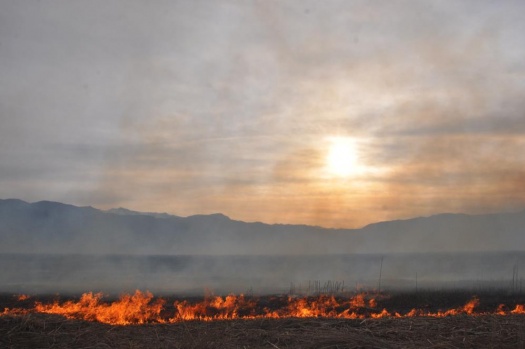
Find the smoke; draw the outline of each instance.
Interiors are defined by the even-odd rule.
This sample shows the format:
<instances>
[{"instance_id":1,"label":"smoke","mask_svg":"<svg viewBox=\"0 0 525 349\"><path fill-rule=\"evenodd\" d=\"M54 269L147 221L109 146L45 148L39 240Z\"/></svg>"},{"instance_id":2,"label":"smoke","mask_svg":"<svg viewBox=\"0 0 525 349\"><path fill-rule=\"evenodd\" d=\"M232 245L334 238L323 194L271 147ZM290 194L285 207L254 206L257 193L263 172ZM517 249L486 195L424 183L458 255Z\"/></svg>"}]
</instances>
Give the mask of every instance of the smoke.
<instances>
[{"instance_id":1,"label":"smoke","mask_svg":"<svg viewBox=\"0 0 525 349\"><path fill-rule=\"evenodd\" d=\"M337 282L344 286L340 291L358 292L377 289L381 271L381 290L389 292L428 289L510 290L513 285L513 268L520 270L525 260L524 253L462 254L415 254L304 256L137 256L116 255L110 256L70 255L0 255L1 264L8 266L0 271L1 292L39 294L77 294L94 291L115 294L139 290L148 290L159 295L201 295L211 292L221 295L230 293L269 294L294 292L303 293L314 292L313 283L318 282L321 286Z\"/></svg>"},{"instance_id":2,"label":"smoke","mask_svg":"<svg viewBox=\"0 0 525 349\"><path fill-rule=\"evenodd\" d=\"M2 196L57 200L106 208L121 206L143 211L168 212L184 216L220 212L240 220L355 228L379 221L448 212L485 213L517 210L524 207L525 159L523 84L524 29L519 2L495 5L489 2L451 3L390 1L380 2L304 1L279 4L272 2L182 2L153 4L70 4L58 1L52 6L3 3L0 19L2 49L0 99ZM27 264L14 256L13 268L22 275L2 271L10 290L28 286L23 280L34 280L48 290L74 285L112 288L142 287L193 291L205 287L241 291L246 288L281 290L282 284L332 278L373 285L376 262L363 263L334 256L329 262L306 258L300 261L235 259L162 262L145 258L85 260L89 268L66 269L70 260L33 260ZM369 171L365 174L338 179L324 172L329 136L351 137L360 141L359 160ZM396 245L397 235L381 235L375 240L322 244L327 238L312 241L319 254L339 252L352 253L374 248L416 248L416 244ZM85 252L128 254L136 241L127 241L125 231L94 232L116 234L104 246L84 240ZM231 242L224 235L203 241L199 254L212 250L218 254L236 254ZM385 263L385 274L398 279L410 279L417 270L404 262ZM289 254L300 254L311 248L304 234L295 245L287 245ZM265 244L250 246L252 252L266 253L281 240L276 235ZM164 253L145 237L140 242L152 254ZM427 232L422 236L445 247L443 241ZM44 251L34 240L26 252ZM468 239L457 237L457 244L468 246ZM504 236L492 245L509 245ZM47 252L62 252L55 246ZM431 275L430 267L420 274ZM362 267L345 269L354 263Z\"/></svg>"},{"instance_id":3,"label":"smoke","mask_svg":"<svg viewBox=\"0 0 525 349\"><path fill-rule=\"evenodd\" d=\"M346 287L375 289L381 271L383 289L411 289L414 284L414 275L418 274L419 287L507 287L507 272L522 264L523 252L512 252L522 239L522 229L525 219L524 213L476 216L458 215L442 215L405 221L382 222L359 230L333 230L304 226L271 225L233 221L222 215L179 217L162 214L152 214L120 210L105 212L89 207L80 207L50 202L27 203L19 200L1 200L0 218L4 224L0 232L3 243L0 252L0 260L6 267L0 273L0 292L37 293L104 291L112 293L129 292L137 288L158 293L197 294L206 289L219 293L246 293L287 293L289 287L307 292L307 285L345 281Z\"/></svg>"},{"instance_id":4,"label":"smoke","mask_svg":"<svg viewBox=\"0 0 525 349\"><path fill-rule=\"evenodd\" d=\"M242 220L310 224L332 227L359 227L374 221L455 210L474 213L525 207L517 196L524 160L521 153L524 124L522 114L523 39L518 2L496 7L489 2L446 4L439 2L415 4L402 1L374 3L330 1L327 5L312 1L279 4L259 1L251 3L227 2L210 5L202 2L124 6L100 3L101 7L56 2L61 5L45 7L3 4L2 41L6 55L2 57L4 82L1 115L12 115L2 129L2 165L3 197L21 197L31 200L50 199L106 208L124 206L145 211L167 211L184 215L219 212ZM373 170L367 177L336 181L322 176L327 149L324 139L331 136L353 137L362 141L360 161ZM445 205L436 192L455 193L454 205ZM481 191L475 181L462 179L470 176L485 182ZM502 199L482 200L496 192Z\"/></svg>"}]
</instances>

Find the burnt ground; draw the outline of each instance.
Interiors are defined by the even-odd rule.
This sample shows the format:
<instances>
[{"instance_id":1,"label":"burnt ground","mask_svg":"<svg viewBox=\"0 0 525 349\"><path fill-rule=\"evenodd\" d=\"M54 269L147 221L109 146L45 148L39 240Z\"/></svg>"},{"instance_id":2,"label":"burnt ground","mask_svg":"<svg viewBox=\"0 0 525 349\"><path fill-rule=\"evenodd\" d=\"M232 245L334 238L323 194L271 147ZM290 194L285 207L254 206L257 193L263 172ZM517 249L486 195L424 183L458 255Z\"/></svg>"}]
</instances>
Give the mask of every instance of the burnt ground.
<instances>
[{"instance_id":1,"label":"burnt ground","mask_svg":"<svg viewBox=\"0 0 525 349\"><path fill-rule=\"evenodd\" d=\"M466 315L442 318L418 318L358 320L318 319L281 319L231 320L207 322L194 321L166 325L160 324L125 326L116 326L73 320L66 320L59 316L40 314L31 314L17 317L6 316L0 317L0 347L5 348L525 348L525 315L500 316L492 315L474 317Z\"/></svg>"},{"instance_id":2,"label":"burnt ground","mask_svg":"<svg viewBox=\"0 0 525 349\"><path fill-rule=\"evenodd\" d=\"M214 321L210 322L190 321L172 324L159 324L116 326L77 320L67 320L61 316L42 314L27 314L16 316L0 316L0 348L423 348L525 348L525 315L512 315L504 316L494 315L472 316L462 315L439 318L418 317L397 319L393 318L352 320L318 318L300 319L270 319ZM405 312L417 306L431 311L459 307L472 298L472 293L462 292L421 292L417 294L396 294L386 297L378 297L378 308L386 308L390 311ZM516 303L525 304L524 295L487 294L476 294L480 301L479 311L492 311L503 302L512 308ZM47 303L59 296L40 296L19 302L11 295L0 296L0 308L17 306L30 308L36 298ZM63 301L69 297L59 297Z\"/></svg>"}]
</instances>

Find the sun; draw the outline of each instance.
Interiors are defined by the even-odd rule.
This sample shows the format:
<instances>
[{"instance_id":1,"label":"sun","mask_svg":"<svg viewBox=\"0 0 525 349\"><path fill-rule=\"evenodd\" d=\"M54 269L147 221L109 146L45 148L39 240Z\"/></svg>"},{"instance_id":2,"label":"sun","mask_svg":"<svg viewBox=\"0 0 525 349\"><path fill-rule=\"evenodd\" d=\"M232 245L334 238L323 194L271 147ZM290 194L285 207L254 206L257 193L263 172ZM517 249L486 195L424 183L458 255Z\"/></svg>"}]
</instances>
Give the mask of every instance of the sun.
<instances>
[{"instance_id":1,"label":"sun","mask_svg":"<svg viewBox=\"0 0 525 349\"><path fill-rule=\"evenodd\" d=\"M333 137L329 139L330 143L326 160L327 162L327 169L329 173L342 177L347 177L356 174L359 168L358 161L358 154L356 142L354 139L347 137Z\"/></svg>"}]
</instances>

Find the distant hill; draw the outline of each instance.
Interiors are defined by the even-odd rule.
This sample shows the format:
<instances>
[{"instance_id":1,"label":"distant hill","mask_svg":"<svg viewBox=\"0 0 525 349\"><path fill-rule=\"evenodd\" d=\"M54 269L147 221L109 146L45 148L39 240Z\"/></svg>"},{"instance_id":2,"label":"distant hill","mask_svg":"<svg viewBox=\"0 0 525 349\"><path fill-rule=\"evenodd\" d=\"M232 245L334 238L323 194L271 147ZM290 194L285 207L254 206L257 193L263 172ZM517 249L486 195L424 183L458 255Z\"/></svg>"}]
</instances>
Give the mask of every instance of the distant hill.
<instances>
[{"instance_id":1,"label":"distant hill","mask_svg":"<svg viewBox=\"0 0 525 349\"><path fill-rule=\"evenodd\" d=\"M121 208L115 208L107 210L106 212L121 215L145 215L154 217L159 218L165 218L176 217L176 216L165 213L147 212L143 212L135 211L120 207Z\"/></svg>"},{"instance_id":2,"label":"distant hill","mask_svg":"<svg viewBox=\"0 0 525 349\"><path fill-rule=\"evenodd\" d=\"M370 253L493 251L525 250L525 212L478 215L446 214L403 220L375 223L360 229L327 229L314 226L249 223L233 220L221 214L181 217L164 213L142 213L121 208L104 211L89 207L79 207L56 202L44 201L29 203L16 199L0 200L0 253L57 253L114 254L247 254L313 254Z\"/></svg>"}]
</instances>

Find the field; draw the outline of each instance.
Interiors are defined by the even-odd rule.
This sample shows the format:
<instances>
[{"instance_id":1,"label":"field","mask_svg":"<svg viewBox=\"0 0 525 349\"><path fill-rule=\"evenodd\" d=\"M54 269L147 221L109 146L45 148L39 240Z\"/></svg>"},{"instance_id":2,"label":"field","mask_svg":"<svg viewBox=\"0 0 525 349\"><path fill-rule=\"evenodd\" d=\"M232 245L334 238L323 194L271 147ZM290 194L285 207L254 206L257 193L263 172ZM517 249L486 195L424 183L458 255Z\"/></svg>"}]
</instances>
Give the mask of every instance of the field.
<instances>
[{"instance_id":1,"label":"field","mask_svg":"<svg viewBox=\"0 0 525 349\"><path fill-rule=\"evenodd\" d=\"M422 348L525 348L525 297L517 268L525 261L525 253L483 254L283 256L115 256L63 255L1 255L0 286L0 348ZM212 289L223 297L201 296L206 289ZM106 296L91 294L80 297L83 292L92 289L103 292ZM134 289L150 290L160 297L145 293L133 293ZM130 293L129 297L117 298L121 291ZM224 297L231 293L246 295ZM29 293L29 298L17 296Z\"/></svg>"},{"instance_id":2,"label":"field","mask_svg":"<svg viewBox=\"0 0 525 349\"><path fill-rule=\"evenodd\" d=\"M356 320L321 319L286 319L230 320L207 322L196 321L165 325L114 326L75 320L67 320L55 315L32 314L19 317L0 317L0 346L4 348L423 348L523 348L525 343L525 319L523 315L517 315L505 317L490 315L477 317L463 316L440 318L384 319Z\"/></svg>"},{"instance_id":3,"label":"field","mask_svg":"<svg viewBox=\"0 0 525 349\"><path fill-rule=\"evenodd\" d=\"M428 291L416 293L401 293L389 295L376 295L377 303L373 307L378 310L385 308L391 314L399 313L406 314L412 307L428 313L456 309L455 315L402 317L398 319L393 315L375 319L365 315L371 310L368 305L358 309L364 318L344 319L320 316L301 318L294 317L221 320L206 321L184 320L173 323L147 323L139 325L113 325L64 317L59 315L31 312L0 316L0 347L5 348L421 348L525 348L525 315L511 312L516 305L525 303L525 297L521 295L482 293L475 295L478 302L472 314L462 310L474 296L466 292L454 291ZM59 299L55 296L44 296L19 300L11 295L5 295L0 298L0 309L9 308L30 309L35 300L48 305L53 299L64 305L67 299ZM279 301L284 301L285 296L267 296L257 299L272 307L277 307ZM163 311L173 311L169 305L177 298L167 298ZM497 314L496 309L503 310L502 314ZM373 295L365 295L368 300Z\"/></svg>"},{"instance_id":4,"label":"field","mask_svg":"<svg viewBox=\"0 0 525 349\"><path fill-rule=\"evenodd\" d=\"M205 288L220 293L247 293L249 289L262 294L288 293L291 282L297 290L308 291L310 281L324 280L344 281L344 290L351 291L377 288L380 272L382 276L382 289L412 291L417 288L436 289L469 289L473 291L492 289L499 292L516 291L525 286L515 273L516 267L525 270L525 252L502 252L497 253L386 254L382 255L354 254L343 255L247 256L213 256L191 255L180 256L132 255L60 255L24 254L0 254L0 288L0 292L40 294L51 293L81 293L93 290L109 293L132 292L136 289L149 290L156 294L201 294Z\"/></svg>"}]
</instances>

